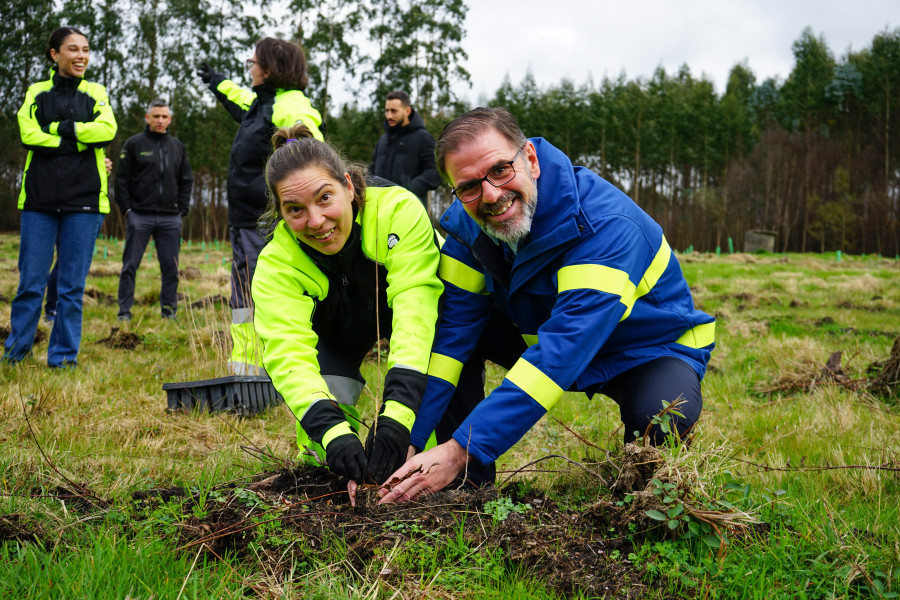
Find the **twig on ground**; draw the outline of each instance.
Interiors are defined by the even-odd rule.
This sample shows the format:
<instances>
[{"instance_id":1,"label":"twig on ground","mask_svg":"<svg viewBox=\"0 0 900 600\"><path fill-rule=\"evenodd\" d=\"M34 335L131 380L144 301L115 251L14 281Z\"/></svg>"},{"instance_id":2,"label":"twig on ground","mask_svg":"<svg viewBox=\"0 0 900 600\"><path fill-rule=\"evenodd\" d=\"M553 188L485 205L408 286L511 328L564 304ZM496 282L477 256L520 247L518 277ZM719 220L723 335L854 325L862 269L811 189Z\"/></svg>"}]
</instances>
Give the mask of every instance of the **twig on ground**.
<instances>
[{"instance_id":1,"label":"twig on ground","mask_svg":"<svg viewBox=\"0 0 900 600\"><path fill-rule=\"evenodd\" d=\"M553 454L542 457L530 462L515 470L501 483L497 487L502 487L517 474L542 461L554 458L560 458L580 468L589 474L600 480L602 484L608 487L609 484L604 477L588 468L584 465L565 456L557 454Z\"/></svg>"},{"instance_id":2,"label":"twig on ground","mask_svg":"<svg viewBox=\"0 0 900 600\"><path fill-rule=\"evenodd\" d=\"M796 472L810 472L840 470L870 470L896 472L900 472L900 466L888 466L892 463L887 463L880 465L845 465L807 466L803 464L803 458L800 466L791 466L788 460L787 466L783 467L776 467L734 457L731 457L735 460L756 467L765 471Z\"/></svg>"},{"instance_id":3,"label":"twig on ground","mask_svg":"<svg viewBox=\"0 0 900 600\"><path fill-rule=\"evenodd\" d=\"M29 432L45 462L49 465L52 470L74 489L75 497L85 500L97 508L107 508L110 504L96 495L86 486L76 483L64 475L49 458L44 451L38 440L30 422L24 401L20 393L19 397L23 413Z\"/></svg>"},{"instance_id":4,"label":"twig on ground","mask_svg":"<svg viewBox=\"0 0 900 600\"><path fill-rule=\"evenodd\" d=\"M586 439L582 436L576 432L557 417L551 415L555 421L565 429L571 434L584 444L603 452L609 456L609 452L604 450L598 446Z\"/></svg>"}]
</instances>

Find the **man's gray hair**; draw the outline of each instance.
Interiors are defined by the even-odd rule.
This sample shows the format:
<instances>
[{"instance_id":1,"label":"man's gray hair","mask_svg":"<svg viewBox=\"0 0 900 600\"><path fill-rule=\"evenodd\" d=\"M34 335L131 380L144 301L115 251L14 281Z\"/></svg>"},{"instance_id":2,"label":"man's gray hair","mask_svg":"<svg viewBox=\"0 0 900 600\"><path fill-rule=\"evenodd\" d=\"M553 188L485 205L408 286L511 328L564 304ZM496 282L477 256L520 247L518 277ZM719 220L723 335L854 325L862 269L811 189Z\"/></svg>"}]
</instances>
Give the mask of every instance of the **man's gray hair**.
<instances>
[{"instance_id":1,"label":"man's gray hair","mask_svg":"<svg viewBox=\"0 0 900 600\"><path fill-rule=\"evenodd\" d=\"M171 108L165 100L156 98L152 100L149 104L146 111L149 114L152 109L158 107L164 107L169 109L170 116L173 112Z\"/></svg>"},{"instance_id":2,"label":"man's gray hair","mask_svg":"<svg viewBox=\"0 0 900 600\"><path fill-rule=\"evenodd\" d=\"M458 117L446 125L442 131L436 143L435 151L437 167L442 178L452 185L448 178L445 161L447 154L458 150L464 145L471 142L486 131L490 129L494 129L518 148L525 145L527 139L512 114L504 108L500 107L494 108L478 107Z\"/></svg>"}]
</instances>

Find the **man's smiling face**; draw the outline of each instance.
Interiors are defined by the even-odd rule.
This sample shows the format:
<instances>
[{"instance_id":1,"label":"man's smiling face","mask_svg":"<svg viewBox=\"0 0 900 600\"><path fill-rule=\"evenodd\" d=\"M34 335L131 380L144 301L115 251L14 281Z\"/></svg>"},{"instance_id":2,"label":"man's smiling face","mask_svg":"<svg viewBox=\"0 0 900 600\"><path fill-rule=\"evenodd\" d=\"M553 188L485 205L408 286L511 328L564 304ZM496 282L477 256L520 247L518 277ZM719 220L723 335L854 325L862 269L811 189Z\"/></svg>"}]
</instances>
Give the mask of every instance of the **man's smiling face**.
<instances>
[{"instance_id":1,"label":"man's smiling face","mask_svg":"<svg viewBox=\"0 0 900 600\"><path fill-rule=\"evenodd\" d=\"M486 181L480 182L482 195L478 199L464 204L467 213L487 232L495 237L513 245L529 233L537 199L536 180L541 173L534 145L528 141L517 155L518 148L495 129L489 128L475 138L458 149L447 154L445 160L447 174L455 187L483 178L499 166L512 160L515 174L509 181L497 187Z\"/></svg>"}]
</instances>

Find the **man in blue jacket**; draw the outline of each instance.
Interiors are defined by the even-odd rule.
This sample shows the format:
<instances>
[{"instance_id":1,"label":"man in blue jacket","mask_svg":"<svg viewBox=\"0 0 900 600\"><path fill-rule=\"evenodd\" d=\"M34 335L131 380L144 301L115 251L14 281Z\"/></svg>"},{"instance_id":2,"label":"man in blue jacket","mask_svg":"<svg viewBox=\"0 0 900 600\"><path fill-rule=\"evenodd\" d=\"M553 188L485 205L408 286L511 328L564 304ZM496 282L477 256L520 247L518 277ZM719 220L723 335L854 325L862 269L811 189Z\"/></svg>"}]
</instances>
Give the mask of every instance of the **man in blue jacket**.
<instances>
[{"instance_id":1,"label":"man in blue jacket","mask_svg":"<svg viewBox=\"0 0 900 600\"><path fill-rule=\"evenodd\" d=\"M513 117L503 109L476 108L446 125L436 145L437 167L451 186L456 200L440 220L449 235L442 249L440 275L446 287L430 365L428 386L411 437L411 456L435 431L438 445L409 459L393 476L400 478L420 466L423 471L382 492L382 502L405 501L441 489L463 474L476 484L493 480L493 462L513 445L569 390L605 394L619 405L626 443L648 432L651 442L660 443L665 435L650 420L663 409L662 401L684 400L672 425L683 435L698 421L702 407L700 384L714 344L714 318L695 309L689 288L659 225L622 192L586 168L573 166L563 153L541 138L526 139ZM505 347L504 366L511 367L502 383L484 399L465 381L473 363L483 359L485 347ZM521 355L510 359L510 349Z\"/></svg>"}]
</instances>

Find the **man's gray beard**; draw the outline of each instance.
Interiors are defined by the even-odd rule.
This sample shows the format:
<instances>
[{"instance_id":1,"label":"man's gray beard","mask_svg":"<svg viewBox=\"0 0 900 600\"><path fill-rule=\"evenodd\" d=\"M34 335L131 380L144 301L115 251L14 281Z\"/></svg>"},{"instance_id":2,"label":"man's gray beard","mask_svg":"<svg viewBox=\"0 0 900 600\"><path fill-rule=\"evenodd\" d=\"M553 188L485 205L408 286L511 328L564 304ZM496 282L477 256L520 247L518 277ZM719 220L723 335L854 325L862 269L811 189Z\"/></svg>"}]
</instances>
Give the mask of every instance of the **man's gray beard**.
<instances>
[{"instance_id":1,"label":"man's gray beard","mask_svg":"<svg viewBox=\"0 0 900 600\"><path fill-rule=\"evenodd\" d=\"M525 202L524 197L519 197L524 210L520 218L512 222L505 222L496 227L488 224L487 220L480 224L481 229L490 237L495 240L505 242L513 248L516 248L519 241L528 235L530 231L538 199L536 186L533 186L534 193L532 202Z\"/></svg>"}]
</instances>

